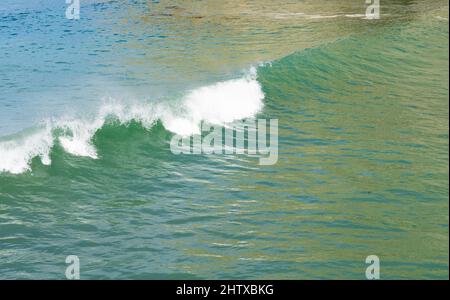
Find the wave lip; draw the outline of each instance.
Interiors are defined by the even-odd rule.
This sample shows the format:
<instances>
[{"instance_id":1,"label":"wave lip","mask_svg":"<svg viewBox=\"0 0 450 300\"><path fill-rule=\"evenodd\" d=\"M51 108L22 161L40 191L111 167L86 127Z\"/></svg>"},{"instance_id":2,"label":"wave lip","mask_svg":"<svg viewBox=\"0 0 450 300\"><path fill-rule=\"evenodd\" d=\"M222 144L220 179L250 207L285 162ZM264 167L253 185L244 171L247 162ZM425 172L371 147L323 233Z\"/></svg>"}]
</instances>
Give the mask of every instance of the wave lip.
<instances>
[{"instance_id":1,"label":"wave lip","mask_svg":"<svg viewBox=\"0 0 450 300\"><path fill-rule=\"evenodd\" d=\"M241 78L221 82L189 91L180 101L128 105L112 99L102 105L94 118L62 118L55 120L48 120L43 128L25 136L7 141L0 141L0 173L5 172L13 174L19 174L31 170L31 160L35 157L39 157L44 165L51 165L50 153L57 139L65 151L71 155L89 157L93 159L98 159L97 151L92 142L94 135L110 120L114 120L123 125L135 121L140 123L145 128L149 130L159 119L167 130L179 135L185 136L201 133L201 122L219 125L229 123L241 119L254 117L263 107L264 94L257 78L256 69L252 68L246 75Z\"/></svg>"},{"instance_id":2,"label":"wave lip","mask_svg":"<svg viewBox=\"0 0 450 300\"><path fill-rule=\"evenodd\" d=\"M43 128L25 137L19 137L18 139L0 142L0 173L4 172L8 172L12 174L19 174L31 170L30 163L34 157L39 157L41 161L44 165L51 165L50 153L52 146L53 148L54 141L51 128L48 125Z\"/></svg>"}]
</instances>

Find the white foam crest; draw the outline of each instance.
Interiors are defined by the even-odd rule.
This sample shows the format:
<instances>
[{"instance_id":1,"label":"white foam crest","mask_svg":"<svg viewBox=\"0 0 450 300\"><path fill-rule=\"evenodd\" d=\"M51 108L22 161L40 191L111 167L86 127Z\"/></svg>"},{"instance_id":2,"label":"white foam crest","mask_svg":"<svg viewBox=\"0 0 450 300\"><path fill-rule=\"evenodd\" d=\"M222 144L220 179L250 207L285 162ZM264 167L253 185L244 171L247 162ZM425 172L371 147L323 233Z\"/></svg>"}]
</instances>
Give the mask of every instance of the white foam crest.
<instances>
[{"instance_id":1,"label":"white foam crest","mask_svg":"<svg viewBox=\"0 0 450 300\"><path fill-rule=\"evenodd\" d=\"M132 121L140 122L142 126L148 129L152 127L158 119L163 113L162 104L139 104L125 105L112 99L111 99L109 103L105 103L100 110L100 117L104 122L108 117L112 117L118 120L120 124L126 124Z\"/></svg>"},{"instance_id":2,"label":"white foam crest","mask_svg":"<svg viewBox=\"0 0 450 300\"><path fill-rule=\"evenodd\" d=\"M104 124L104 120L99 118L93 122L88 122L81 120L73 120L59 121L56 126L63 129L65 131L63 135L58 138L60 142L65 151L73 155L78 156L83 156L90 157L94 159L98 158L96 150L91 140L97 130L101 128Z\"/></svg>"},{"instance_id":3,"label":"white foam crest","mask_svg":"<svg viewBox=\"0 0 450 300\"><path fill-rule=\"evenodd\" d=\"M328 19L337 18L341 16L342 15L308 15L306 16L310 19Z\"/></svg>"},{"instance_id":4,"label":"white foam crest","mask_svg":"<svg viewBox=\"0 0 450 300\"><path fill-rule=\"evenodd\" d=\"M162 116L162 121L165 128L179 135L184 135L199 134L201 121L204 121L213 124L223 124L232 122L236 120L253 117L262 109L263 105L264 94L259 83L256 79L256 70L252 69L249 74L239 79L231 80L217 83L213 85L202 87L192 91L185 96L182 101L180 111L176 113L171 112Z\"/></svg>"},{"instance_id":5,"label":"white foam crest","mask_svg":"<svg viewBox=\"0 0 450 300\"><path fill-rule=\"evenodd\" d=\"M19 174L30 170L31 160L35 157L39 157L41 161L44 165L51 165L50 152L53 145L53 138L50 126L46 126L46 127L37 131L32 134L25 137L21 137L14 140L4 141L0 142L0 172L7 172L13 174Z\"/></svg>"},{"instance_id":6,"label":"white foam crest","mask_svg":"<svg viewBox=\"0 0 450 300\"><path fill-rule=\"evenodd\" d=\"M120 124L126 124L134 120L140 122L145 128L151 128L157 119L157 115L151 105L125 105L111 98L101 106L95 119L91 120L69 119L62 119L55 122L53 127L63 129L64 133L59 137L59 141L66 152L76 156L83 156L97 159L98 155L94 145L92 143L92 139L97 131L102 128L109 118L113 118L119 121Z\"/></svg>"}]
</instances>

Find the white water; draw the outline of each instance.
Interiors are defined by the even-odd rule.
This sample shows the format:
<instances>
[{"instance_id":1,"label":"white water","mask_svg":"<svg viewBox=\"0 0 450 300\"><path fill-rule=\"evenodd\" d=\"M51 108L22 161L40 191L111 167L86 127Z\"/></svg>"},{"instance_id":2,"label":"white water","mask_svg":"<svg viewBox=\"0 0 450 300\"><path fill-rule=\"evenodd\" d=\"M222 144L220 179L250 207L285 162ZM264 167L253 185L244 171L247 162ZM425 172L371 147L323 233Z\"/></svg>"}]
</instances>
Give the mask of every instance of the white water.
<instances>
[{"instance_id":1,"label":"white water","mask_svg":"<svg viewBox=\"0 0 450 300\"><path fill-rule=\"evenodd\" d=\"M50 127L46 126L45 128L37 130L37 131L25 137L21 137L10 141L0 142L0 172L8 172L14 174L18 174L30 170L30 161L35 157L40 157L42 163L48 166L51 162L50 157L50 152L54 141Z\"/></svg>"}]
</instances>

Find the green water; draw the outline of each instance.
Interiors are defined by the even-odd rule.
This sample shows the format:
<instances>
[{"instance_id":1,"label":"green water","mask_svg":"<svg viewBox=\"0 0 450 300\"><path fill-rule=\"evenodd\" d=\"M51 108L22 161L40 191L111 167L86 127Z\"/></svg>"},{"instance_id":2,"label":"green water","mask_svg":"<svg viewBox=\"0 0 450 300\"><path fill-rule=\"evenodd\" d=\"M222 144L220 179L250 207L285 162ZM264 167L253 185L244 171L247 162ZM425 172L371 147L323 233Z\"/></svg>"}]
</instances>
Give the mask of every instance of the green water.
<instances>
[{"instance_id":1,"label":"green water","mask_svg":"<svg viewBox=\"0 0 450 300\"><path fill-rule=\"evenodd\" d=\"M177 32L177 37L143 49L137 40L126 44L119 63L134 71L135 78L144 78L146 68L153 75L161 73L158 83L177 81L177 88L234 78L234 70L263 61L272 61L257 68L257 79L265 95L263 109L255 117L279 119L279 160L274 166L260 166L257 159L248 156L204 155L173 155L169 146L172 134L160 119L148 127L142 119L127 122L107 121L91 138L99 159L71 154L57 139L59 129L54 130L55 141L49 153L51 164L46 166L37 156L30 160L29 171L0 173L0 278L65 279L66 255L77 255L80 259L82 279L175 279L188 278L239 279L365 279L365 257L376 254L381 260L381 279L448 279L449 242L448 99L448 1L425 2L391 1L384 9L386 16L376 21L340 17L335 20L298 18L288 13L298 11L320 15L364 12L364 3L344 1L339 5L315 5L311 2L272 5L265 10L251 1L237 1L243 5L186 6L205 17L193 19L164 15L167 8L155 7L153 14L144 14L131 5L127 14L149 26L160 25L166 33ZM148 27L126 23L121 25L138 36ZM134 57L135 49L152 52L150 58ZM263 19L239 15L241 10L265 15ZM183 23L199 22L196 32L187 34L188 25ZM6 160L7 150L0 148L4 165L14 169ZM167 46L168 55L149 51ZM145 83L138 81L136 89L145 89ZM192 57L188 59L182 50L187 47ZM267 22L269 13L278 21ZM228 28L212 26L223 22Z\"/></svg>"}]
</instances>

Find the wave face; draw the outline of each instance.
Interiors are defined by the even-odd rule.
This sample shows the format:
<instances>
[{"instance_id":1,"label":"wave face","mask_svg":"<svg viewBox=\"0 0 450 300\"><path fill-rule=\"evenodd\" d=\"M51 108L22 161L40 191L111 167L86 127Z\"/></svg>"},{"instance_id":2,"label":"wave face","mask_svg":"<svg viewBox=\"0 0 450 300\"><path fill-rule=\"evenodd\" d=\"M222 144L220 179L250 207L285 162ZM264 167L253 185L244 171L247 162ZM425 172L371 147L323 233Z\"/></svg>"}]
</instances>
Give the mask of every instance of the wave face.
<instances>
[{"instance_id":1,"label":"wave face","mask_svg":"<svg viewBox=\"0 0 450 300\"><path fill-rule=\"evenodd\" d=\"M44 121L46 125L33 131L33 133L25 136L16 137L11 141L0 141L0 172L8 172L14 174L19 174L31 170L30 165L33 158L38 156L44 165L51 165L50 153L56 139L66 152L76 156L89 157L93 159L98 159L97 152L92 140L97 131L109 122L117 121L119 125L125 125L131 122L139 122L145 129L150 129L157 121L161 121L165 128L173 133L185 136L200 134L201 121L219 125L255 116L263 107L264 94L257 80L256 68L252 68L245 77L221 82L189 91L181 100L174 103L126 104L114 99L107 100L100 108L93 118L78 118L74 119L62 118Z\"/></svg>"},{"instance_id":2,"label":"wave face","mask_svg":"<svg viewBox=\"0 0 450 300\"><path fill-rule=\"evenodd\" d=\"M355 1L354 10L345 9L352 0L333 4L329 1L194 1L211 5L209 10L186 9L188 1L174 0L169 12L164 2L131 8L147 26L117 21L115 13L103 18L102 12L125 13L120 0L92 6L94 11L85 10L81 22L71 26L56 17L71 32L61 33L76 48L63 53L79 52L89 57L78 65L57 64L57 76L40 70L50 98L42 97L43 106L51 108L52 118L43 112L40 125L0 139L0 279L64 279L65 257L70 254L80 257L81 279L268 279L365 279L365 257L376 254L381 260L381 279L448 279L449 238L448 111L448 1L382 1L382 18L374 22L355 17L303 18L298 14L329 16L360 13L364 1ZM197 133L200 120L219 123L252 117L278 119L279 154L275 166L259 166L257 158L244 155L174 155L169 148L173 134ZM93 72L103 78L120 77L132 92L142 88L144 96L108 93L113 85L102 85L96 80L79 83L62 74L77 76L97 62ZM54 96L53 78L70 90L80 88L84 97L70 99L81 111L71 114L62 92ZM13 114L9 97L17 90L10 84L0 110L0 117L27 118L29 114ZM167 79L164 88L175 93L159 97L153 88L154 69ZM237 72L259 61L271 61L241 75ZM8 20L9 30L28 17L20 16L18 21ZM21 68L5 62L9 75ZM99 105L95 85L102 96L110 96ZM38 88L18 92L25 98ZM46 31L47 18L41 17L42 31ZM232 3L232 14L221 13ZM0 71L0 84L5 84L4 73ZM103 40L105 32L118 33ZM177 85L188 77L191 84ZM55 54L56 62L64 62L64 58ZM160 12L151 10L160 4ZM181 35L189 30L190 38ZM275 56L270 49L279 48ZM248 11L242 17L239 9ZM210 71L220 67L223 72Z\"/></svg>"}]
</instances>

